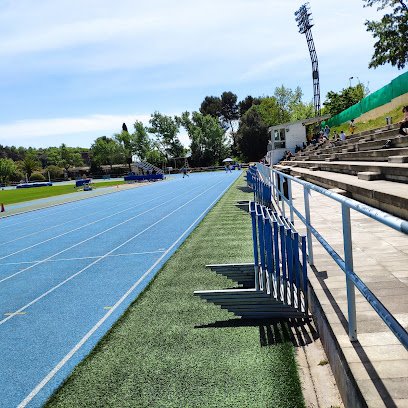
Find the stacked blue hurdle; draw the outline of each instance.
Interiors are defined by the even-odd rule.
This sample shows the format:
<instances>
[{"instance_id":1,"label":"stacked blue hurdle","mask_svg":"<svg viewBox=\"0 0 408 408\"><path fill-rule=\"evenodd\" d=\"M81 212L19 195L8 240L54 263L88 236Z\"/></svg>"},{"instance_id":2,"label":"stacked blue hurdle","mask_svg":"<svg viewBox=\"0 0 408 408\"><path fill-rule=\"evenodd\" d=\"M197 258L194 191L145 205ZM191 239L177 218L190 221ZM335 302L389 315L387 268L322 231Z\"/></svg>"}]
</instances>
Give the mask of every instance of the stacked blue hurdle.
<instances>
[{"instance_id":1,"label":"stacked blue hurdle","mask_svg":"<svg viewBox=\"0 0 408 408\"><path fill-rule=\"evenodd\" d=\"M306 238L298 233L293 225L282 215L278 213L273 206L270 186L262 180L256 169L250 168L247 174L248 185L253 189L255 200L249 203L249 211L252 223L252 235L254 262L243 264L221 264L207 265L210 269L235 281L242 286L232 289L194 291L195 295L224 308L243 318L253 319L280 318L303 318L308 316L308 286L307 269Z\"/></svg>"}]
</instances>

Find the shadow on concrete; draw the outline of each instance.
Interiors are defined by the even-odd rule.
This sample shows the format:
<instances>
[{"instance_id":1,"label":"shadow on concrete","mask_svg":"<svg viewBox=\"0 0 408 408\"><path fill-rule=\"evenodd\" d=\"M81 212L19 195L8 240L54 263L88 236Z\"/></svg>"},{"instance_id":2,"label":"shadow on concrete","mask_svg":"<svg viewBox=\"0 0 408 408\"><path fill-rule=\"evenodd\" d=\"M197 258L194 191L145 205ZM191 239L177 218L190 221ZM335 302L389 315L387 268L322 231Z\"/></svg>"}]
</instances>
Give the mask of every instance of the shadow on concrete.
<instances>
[{"instance_id":1,"label":"shadow on concrete","mask_svg":"<svg viewBox=\"0 0 408 408\"><path fill-rule=\"evenodd\" d=\"M359 341L350 342L359 357L361 362L384 403L389 408L397 408L397 406L394 402L385 385L382 381L379 375L369 359ZM346 317L341 310L330 290L326 285L325 280L328 276L327 271L320 271L314 266L311 267L332 307L339 319L346 333L348 333L348 322ZM341 358L344 362L345 358L337 341L335 340L337 344L337 348L341 354Z\"/></svg>"}]
</instances>

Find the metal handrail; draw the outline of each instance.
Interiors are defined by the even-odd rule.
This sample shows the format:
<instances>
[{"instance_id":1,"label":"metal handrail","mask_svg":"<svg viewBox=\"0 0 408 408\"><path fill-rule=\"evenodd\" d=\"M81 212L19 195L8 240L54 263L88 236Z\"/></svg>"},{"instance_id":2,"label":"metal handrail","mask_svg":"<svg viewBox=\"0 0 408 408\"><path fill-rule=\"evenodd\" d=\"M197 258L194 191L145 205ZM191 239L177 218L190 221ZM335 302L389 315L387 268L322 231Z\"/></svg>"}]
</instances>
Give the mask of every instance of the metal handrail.
<instances>
[{"instance_id":1,"label":"metal handrail","mask_svg":"<svg viewBox=\"0 0 408 408\"><path fill-rule=\"evenodd\" d=\"M353 209L385 225L405 234L408 234L408 222L399 218L349 198L340 195L308 182L296 178L275 169L264 166L263 173L265 174L266 169L272 174L269 181L272 189L282 201L288 205L291 211L291 217L294 212L305 225L307 229L308 257L309 264L313 265L313 252L311 238L312 233L315 237L336 263L346 274L348 310L349 336L351 341L357 340L356 314L354 287L356 287L398 339L405 348L408 349L408 333L358 276L354 273L353 266L350 215L350 209ZM340 256L311 224L308 197L311 189L342 204L342 211L344 244L345 260ZM300 211L293 206L290 182L293 181L303 186L304 190L306 217L301 214ZM287 178L289 185L289 199L283 193L283 178ZM273 173L278 174L280 181L280 188L275 185Z\"/></svg>"}]
</instances>

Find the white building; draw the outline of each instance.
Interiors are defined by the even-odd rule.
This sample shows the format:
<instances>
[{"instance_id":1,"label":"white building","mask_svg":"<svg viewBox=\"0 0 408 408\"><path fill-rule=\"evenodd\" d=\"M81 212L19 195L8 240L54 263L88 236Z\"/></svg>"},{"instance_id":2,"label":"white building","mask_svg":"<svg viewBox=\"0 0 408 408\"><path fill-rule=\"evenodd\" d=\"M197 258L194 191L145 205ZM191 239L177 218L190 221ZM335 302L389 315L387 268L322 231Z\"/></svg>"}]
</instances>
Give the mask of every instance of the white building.
<instances>
[{"instance_id":1,"label":"white building","mask_svg":"<svg viewBox=\"0 0 408 408\"><path fill-rule=\"evenodd\" d=\"M269 127L268 132L270 136L270 140L268 144L266 159L269 164L276 164L282 160L286 151L291 151L294 155L296 146L303 147L303 143L307 143L306 132L306 125L320 122L329 118L331 115L323 115L325 116L315 117L277 125Z\"/></svg>"}]
</instances>

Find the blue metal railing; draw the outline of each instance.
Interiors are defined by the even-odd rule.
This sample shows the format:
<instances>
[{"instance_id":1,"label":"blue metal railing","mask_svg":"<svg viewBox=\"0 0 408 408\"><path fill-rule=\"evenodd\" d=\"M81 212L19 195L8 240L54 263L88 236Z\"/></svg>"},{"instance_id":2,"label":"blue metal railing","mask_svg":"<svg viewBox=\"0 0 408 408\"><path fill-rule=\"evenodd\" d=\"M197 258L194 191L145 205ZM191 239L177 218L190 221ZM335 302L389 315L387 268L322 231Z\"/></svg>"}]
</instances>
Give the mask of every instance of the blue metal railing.
<instances>
[{"instance_id":1,"label":"blue metal railing","mask_svg":"<svg viewBox=\"0 0 408 408\"><path fill-rule=\"evenodd\" d=\"M307 295L308 285L307 272L306 237L299 234L290 222L270 208L255 202L250 202L250 212L252 221L253 243L255 266L255 288L265 292L276 299L306 315L308 310L308 302Z\"/></svg>"},{"instance_id":2,"label":"blue metal railing","mask_svg":"<svg viewBox=\"0 0 408 408\"><path fill-rule=\"evenodd\" d=\"M307 244L307 260L310 265L314 265L312 234L345 273L347 294L349 335L351 341L357 340L356 310L355 303L355 289L356 287L385 323L404 346L408 350L408 333L365 284L354 272L350 215L350 209L357 211L385 225L408 235L408 222L377 209L340 195L313 184L259 164L260 174L270 174L269 180L262 180L271 186L271 202L276 203L284 218L285 212L285 204L290 208L290 220L293 224L295 213L307 228L307 238L305 243L302 242L302 246ZM312 225L309 203L309 197L311 189L340 203L342 207L342 215L344 250L344 259L339 255ZM291 185L292 181L302 185L304 190L304 203L305 217L293 206ZM258 184L252 187L259 190L254 195L258 197L261 193ZM288 185L285 197L283 186L284 181ZM305 267L305 261L302 266Z\"/></svg>"}]
</instances>

